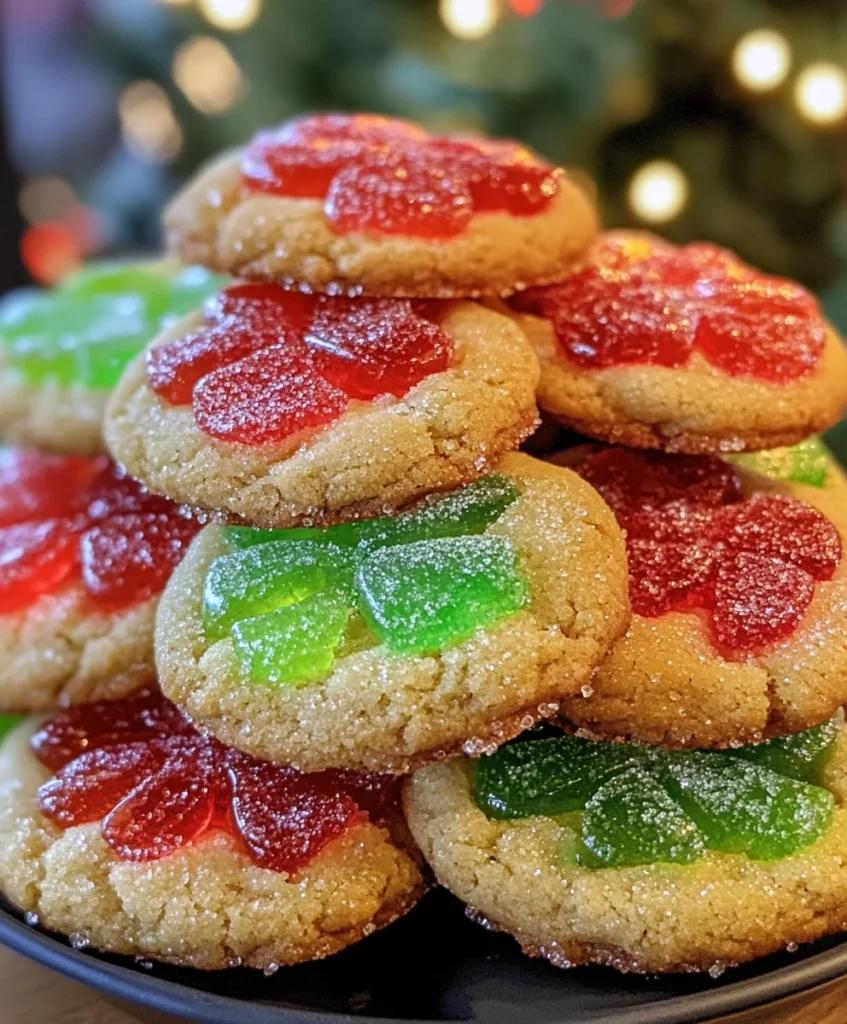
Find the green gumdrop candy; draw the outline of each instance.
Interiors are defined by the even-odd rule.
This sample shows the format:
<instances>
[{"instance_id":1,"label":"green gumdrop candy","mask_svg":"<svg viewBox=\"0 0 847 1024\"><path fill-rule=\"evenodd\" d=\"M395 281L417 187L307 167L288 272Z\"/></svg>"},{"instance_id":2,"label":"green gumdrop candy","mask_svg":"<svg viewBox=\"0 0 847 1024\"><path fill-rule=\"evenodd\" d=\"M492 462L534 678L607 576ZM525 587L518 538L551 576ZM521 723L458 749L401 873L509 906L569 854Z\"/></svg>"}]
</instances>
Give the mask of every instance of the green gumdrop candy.
<instances>
[{"instance_id":1,"label":"green gumdrop candy","mask_svg":"<svg viewBox=\"0 0 847 1024\"><path fill-rule=\"evenodd\" d=\"M25 716L9 714L7 715L0 715L0 740L6 737L6 735L18 726L23 721Z\"/></svg>"},{"instance_id":2,"label":"green gumdrop candy","mask_svg":"<svg viewBox=\"0 0 847 1024\"><path fill-rule=\"evenodd\" d=\"M359 566L356 576L361 611L383 645L392 653L419 654L435 652L469 637L477 630L519 610L528 601L528 585L520 570L516 553L507 539L488 536L466 536L422 541L401 546L383 548L372 553Z\"/></svg>"},{"instance_id":3,"label":"green gumdrop candy","mask_svg":"<svg viewBox=\"0 0 847 1024\"><path fill-rule=\"evenodd\" d=\"M161 265L103 264L89 267L70 278L55 290L5 302L0 307L0 340L4 344L6 365L18 372L30 386L51 383L63 386L77 385L90 390L107 390L115 385L128 361L136 355L158 331L166 319L187 314L218 288L224 279L201 268L188 268L177 273Z\"/></svg>"},{"instance_id":4,"label":"green gumdrop candy","mask_svg":"<svg viewBox=\"0 0 847 1024\"><path fill-rule=\"evenodd\" d=\"M728 456L728 460L777 481L794 482L820 488L826 486L832 457L823 441L817 437L812 437L792 447Z\"/></svg>"},{"instance_id":5,"label":"green gumdrop candy","mask_svg":"<svg viewBox=\"0 0 847 1024\"><path fill-rule=\"evenodd\" d=\"M217 558L211 565L206 577L203 599L203 616L206 635L213 640L226 636L236 623L301 601L306 598L325 591L343 594L348 601L352 600L352 566L342 550L306 542L262 545Z\"/></svg>"},{"instance_id":6,"label":"green gumdrop candy","mask_svg":"<svg viewBox=\"0 0 847 1024\"><path fill-rule=\"evenodd\" d=\"M669 795L649 771L637 766L615 776L599 788L587 804L582 823L582 841L584 848L579 854L579 862L591 867L621 867L661 862L687 864L699 859L705 851L705 840L694 822Z\"/></svg>"},{"instance_id":7,"label":"green gumdrop candy","mask_svg":"<svg viewBox=\"0 0 847 1024\"><path fill-rule=\"evenodd\" d=\"M342 640L350 612L344 600L322 594L317 594L300 602L263 615L238 622L231 631L237 657L243 670L257 681L279 684L303 684L322 680L331 672L337 650Z\"/></svg>"},{"instance_id":8,"label":"green gumdrop candy","mask_svg":"<svg viewBox=\"0 0 847 1024\"><path fill-rule=\"evenodd\" d=\"M327 528L300 528L272 531L257 530L247 527L227 527L224 532L227 549L232 551L276 540L304 540L343 547L360 547L365 550L422 540L481 533L503 513L518 497L517 487L503 476L491 475L427 504L413 512L403 513L396 517L386 517L343 524Z\"/></svg>"},{"instance_id":9,"label":"green gumdrop candy","mask_svg":"<svg viewBox=\"0 0 847 1024\"><path fill-rule=\"evenodd\" d=\"M778 775L770 769L720 754L689 752L680 756L667 755L665 766L670 789L677 801L704 834L709 848L723 852L742 854L754 859L775 860L792 854L816 841L831 825L835 798L828 791Z\"/></svg>"},{"instance_id":10,"label":"green gumdrop candy","mask_svg":"<svg viewBox=\"0 0 847 1024\"><path fill-rule=\"evenodd\" d=\"M586 803L605 782L627 767L642 763L646 756L642 750L631 745L591 742L571 736L517 742L505 745L492 755L477 760L473 795L477 804L490 818L503 820L535 816L555 816L584 809Z\"/></svg>"},{"instance_id":11,"label":"green gumdrop candy","mask_svg":"<svg viewBox=\"0 0 847 1024\"><path fill-rule=\"evenodd\" d=\"M833 753L841 725L837 717L820 726L802 732L753 745L748 745L726 752L726 754L770 769L778 774L801 781L815 784L819 782L822 772Z\"/></svg>"}]
</instances>

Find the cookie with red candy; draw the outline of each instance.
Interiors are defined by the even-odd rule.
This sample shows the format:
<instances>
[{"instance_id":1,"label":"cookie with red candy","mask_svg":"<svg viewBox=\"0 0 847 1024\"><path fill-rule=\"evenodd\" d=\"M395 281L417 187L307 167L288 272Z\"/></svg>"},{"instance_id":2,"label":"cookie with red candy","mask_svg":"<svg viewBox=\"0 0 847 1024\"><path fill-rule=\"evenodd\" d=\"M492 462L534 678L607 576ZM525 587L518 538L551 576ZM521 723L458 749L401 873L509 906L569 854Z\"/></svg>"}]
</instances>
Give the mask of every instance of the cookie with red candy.
<instances>
[{"instance_id":1,"label":"cookie with red candy","mask_svg":"<svg viewBox=\"0 0 847 1024\"><path fill-rule=\"evenodd\" d=\"M245 278L268 280L315 292L372 295L442 297L508 294L523 287L556 281L582 264L597 232L595 206L567 175L516 142L465 136L435 136L407 121L366 114L323 114L298 118L256 135L243 150L223 154L199 172L167 209L164 220L168 242L183 258Z\"/></svg>"},{"instance_id":2,"label":"cookie with red candy","mask_svg":"<svg viewBox=\"0 0 847 1024\"><path fill-rule=\"evenodd\" d=\"M122 696L154 678L153 625L160 592L199 527L168 500L149 494L104 457L86 459L19 450L0 451L0 712L46 711L60 704Z\"/></svg>"},{"instance_id":3,"label":"cookie with red candy","mask_svg":"<svg viewBox=\"0 0 847 1024\"><path fill-rule=\"evenodd\" d=\"M830 718L847 699L847 561L843 555L847 530L840 473L829 468L823 453L823 476L804 453L794 453L796 470L788 472L787 452L770 461L763 452L752 465L734 465L715 456L692 456L584 446L554 458L576 469L609 503L626 533L633 618L627 634L614 645L581 695L562 702L562 714L590 733L613 739L624 737L669 747L725 747L804 730Z\"/></svg>"},{"instance_id":4,"label":"cookie with red candy","mask_svg":"<svg viewBox=\"0 0 847 1024\"><path fill-rule=\"evenodd\" d=\"M543 366L538 404L559 421L591 437L636 447L697 454L766 449L793 444L836 423L847 404L847 352L812 295L792 282L766 276L717 246L701 243L678 248L652 235L620 230L602 236L593 266L553 286L528 290L509 301Z\"/></svg>"},{"instance_id":5,"label":"cookie with red candy","mask_svg":"<svg viewBox=\"0 0 847 1024\"><path fill-rule=\"evenodd\" d=\"M396 779L341 771L307 775L233 751L198 733L159 692L147 691L125 700L83 705L61 712L45 723L26 722L8 736L0 752L0 875L4 897L50 930L72 936L74 944L208 970L244 964L271 972L278 966L321 958L348 946L407 912L426 888L401 826Z\"/></svg>"},{"instance_id":6,"label":"cookie with red candy","mask_svg":"<svg viewBox=\"0 0 847 1024\"><path fill-rule=\"evenodd\" d=\"M509 318L474 303L311 296L286 291L278 285L255 283L230 286L193 315L169 327L125 373L108 407L104 434L113 456L145 485L180 502L221 511L262 527L288 527L308 520L318 525L387 513L429 493L452 488L481 476L502 453L513 449L535 428L538 364L524 335Z\"/></svg>"}]
</instances>

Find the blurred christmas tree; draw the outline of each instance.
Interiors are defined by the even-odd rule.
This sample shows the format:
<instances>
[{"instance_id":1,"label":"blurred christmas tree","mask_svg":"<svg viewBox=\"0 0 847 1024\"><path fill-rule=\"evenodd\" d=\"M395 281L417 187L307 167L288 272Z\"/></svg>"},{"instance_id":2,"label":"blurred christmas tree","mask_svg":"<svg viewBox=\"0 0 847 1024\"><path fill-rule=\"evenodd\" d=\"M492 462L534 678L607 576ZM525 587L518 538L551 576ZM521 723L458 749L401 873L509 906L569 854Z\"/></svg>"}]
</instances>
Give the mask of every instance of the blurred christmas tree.
<instances>
[{"instance_id":1,"label":"blurred christmas tree","mask_svg":"<svg viewBox=\"0 0 847 1024\"><path fill-rule=\"evenodd\" d=\"M376 110L413 117L437 128L474 129L523 138L551 158L579 168L596 181L606 220L612 224L653 224L674 240L710 236L774 272L798 278L827 293L833 312L847 328L847 208L844 196L847 161L847 4L842 0L639 0L628 18L605 19L599 4L513 0L512 7L534 16L520 18L505 0L226 0L149 0L145 3L99 0L97 9L102 53L127 85L142 82L152 103L155 82L164 90L156 102L170 104L172 123L158 142L178 176L189 172L211 153L244 140L255 129L303 110L328 108ZM118 186L100 181L97 189L102 201L127 202ZM126 136L129 105L125 91L122 109Z\"/></svg>"}]
</instances>

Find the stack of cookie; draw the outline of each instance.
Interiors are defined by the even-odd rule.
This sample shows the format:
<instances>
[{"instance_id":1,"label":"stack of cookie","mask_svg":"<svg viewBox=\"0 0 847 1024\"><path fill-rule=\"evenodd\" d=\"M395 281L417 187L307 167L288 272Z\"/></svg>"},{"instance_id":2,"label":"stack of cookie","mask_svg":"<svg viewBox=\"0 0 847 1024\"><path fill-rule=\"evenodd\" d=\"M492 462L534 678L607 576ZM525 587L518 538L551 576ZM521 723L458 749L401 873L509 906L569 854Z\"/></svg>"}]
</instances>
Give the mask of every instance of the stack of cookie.
<instances>
[{"instance_id":1,"label":"stack of cookie","mask_svg":"<svg viewBox=\"0 0 847 1024\"><path fill-rule=\"evenodd\" d=\"M164 216L172 257L205 268L100 268L7 314L0 380L22 411L0 423L8 438L47 450L4 455L0 496L0 701L8 711L63 709L11 731L0 754L0 885L15 906L82 945L213 969L240 963L269 970L338 951L411 909L433 874L481 917L557 963L596 961L636 970L712 969L847 927L846 743L836 711L847 698L847 569L842 558L844 480L815 434L836 420L847 400L847 357L810 296L799 287L763 276L712 245L677 249L643 234L598 235L592 202L564 174L515 143L429 135L414 124L372 116L321 115L285 124L200 172ZM516 451L537 427L537 404L555 421L592 439L540 459ZM136 336L123 347L114 322L117 293L162 328L140 356ZM85 345L54 326L83 309ZM146 281L152 274L168 300L152 309ZM83 449L72 447L73 419L88 418ZM96 453L109 389L103 437L120 470Z\"/></svg>"}]
</instances>

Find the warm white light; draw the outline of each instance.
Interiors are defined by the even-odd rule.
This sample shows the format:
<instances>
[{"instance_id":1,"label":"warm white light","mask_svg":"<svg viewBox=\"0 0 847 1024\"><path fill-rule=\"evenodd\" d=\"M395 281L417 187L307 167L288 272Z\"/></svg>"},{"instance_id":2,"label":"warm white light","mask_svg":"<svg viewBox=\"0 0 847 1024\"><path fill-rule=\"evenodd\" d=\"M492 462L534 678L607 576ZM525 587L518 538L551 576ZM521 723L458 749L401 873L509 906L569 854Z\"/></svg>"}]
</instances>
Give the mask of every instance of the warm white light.
<instances>
[{"instance_id":1,"label":"warm white light","mask_svg":"<svg viewBox=\"0 0 847 1024\"><path fill-rule=\"evenodd\" d=\"M640 219L653 223L664 223L670 221L680 214L688 202L690 190L688 180L682 170L675 164L665 160L657 160L644 165L633 177L628 188L628 198L631 208Z\"/></svg>"},{"instance_id":2,"label":"warm white light","mask_svg":"<svg viewBox=\"0 0 847 1024\"><path fill-rule=\"evenodd\" d=\"M225 112L244 94L246 83L240 68L225 45L217 39L210 36L194 36L181 45L175 55L172 69L174 80L192 104L202 113L213 115Z\"/></svg>"},{"instance_id":3,"label":"warm white light","mask_svg":"<svg viewBox=\"0 0 847 1024\"><path fill-rule=\"evenodd\" d=\"M128 86L122 93L118 102L123 138L128 148L138 157L149 162L166 162L176 157L182 148L183 134L165 90L154 81L138 81Z\"/></svg>"},{"instance_id":4,"label":"warm white light","mask_svg":"<svg viewBox=\"0 0 847 1024\"><path fill-rule=\"evenodd\" d=\"M454 35L460 38L470 40L479 39L490 33L496 25L499 18L499 7L498 0L440 0L440 16L446 28Z\"/></svg>"},{"instance_id":5,"label":"warm white light","mask_svg":"<svg viewBox=\"0 0 847 1024\"><path fill-rule=\"evenodd\" d=\"M824 125L840 122L847 114L847 73L835 64L823 62L812 64L805 68L798 78L795 87L795 102L801 114L810 121Z\"/></svg>"},{"instance_id":6,"label":"warm white light","mask_svg":"<svg viewBox=\"0 0 847 1024\"><path fill-rule=\"evenodd\" d=\"M772 29L759 29L748 33L739 40L733 52L732 66L736 79L748 89L755 92L765 92L776 88L784 82L788 75L792 61L792 55L790 47L784 36Z\"/></svg>"},{"instance_id":7,"label":"warm white light","mask_svg":"<svg viewBox=\"0 0 847 1024\"><path fill-rule=\"evenodd\" d=\"M256 21L261 11L261 0L198 0L198 5L202 13L211 24L219 29L231 31L240 31L246 29Z\"/></svg>"}]
</instances>

